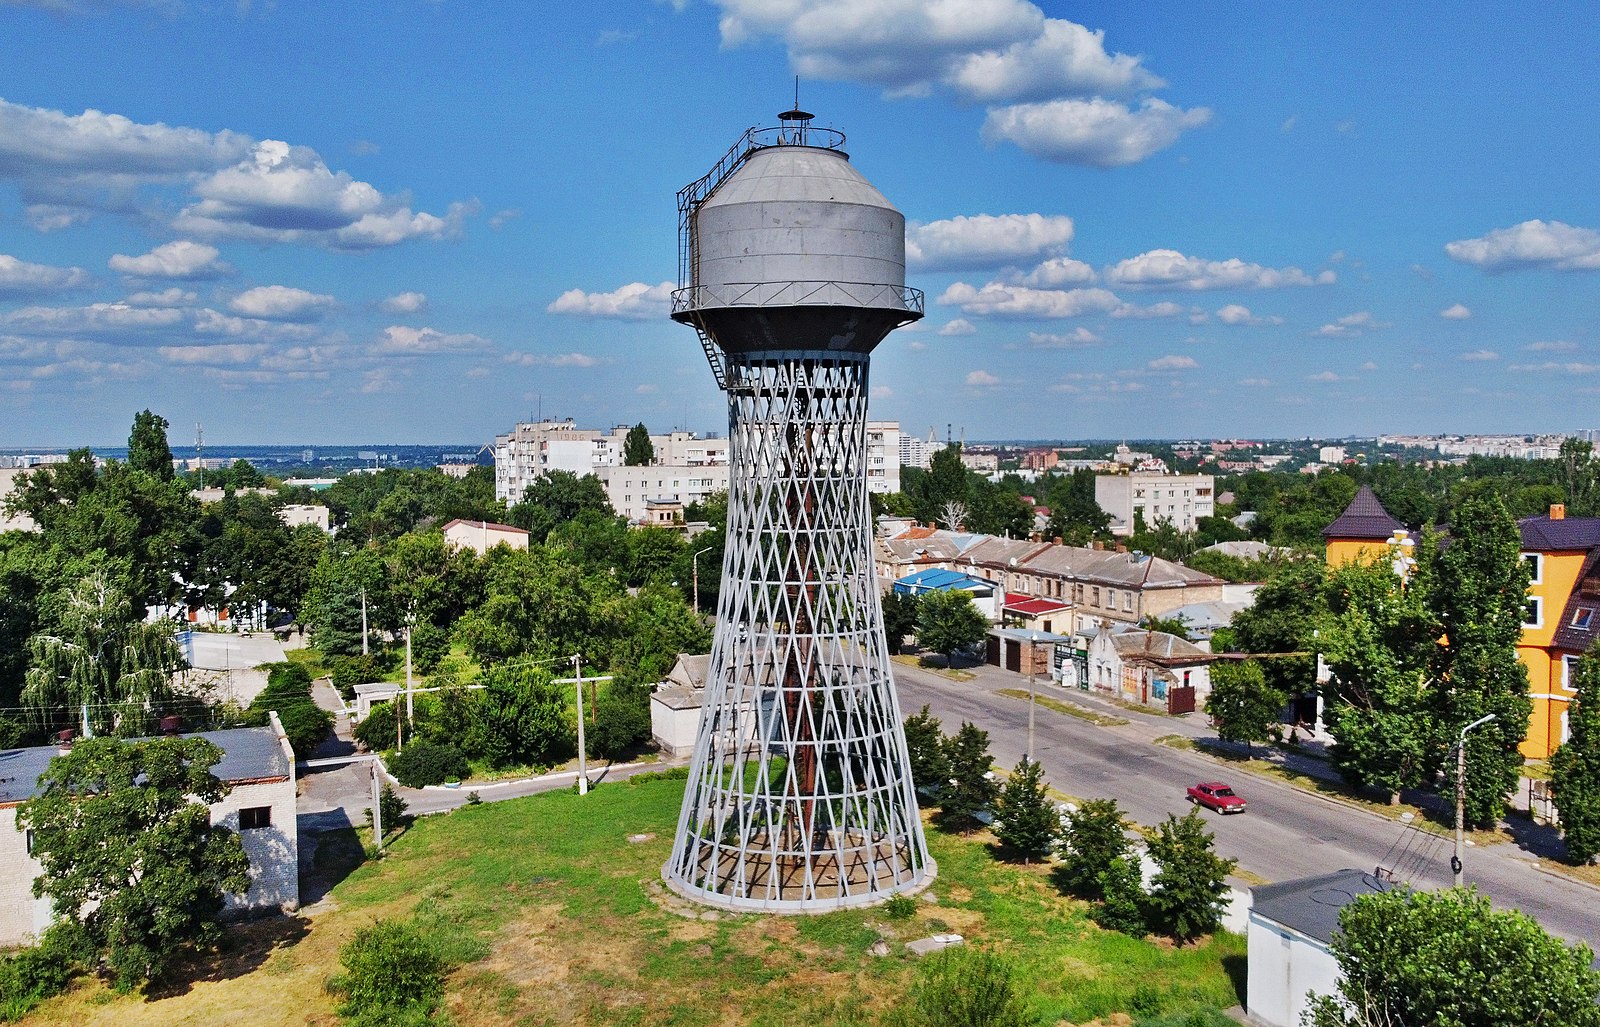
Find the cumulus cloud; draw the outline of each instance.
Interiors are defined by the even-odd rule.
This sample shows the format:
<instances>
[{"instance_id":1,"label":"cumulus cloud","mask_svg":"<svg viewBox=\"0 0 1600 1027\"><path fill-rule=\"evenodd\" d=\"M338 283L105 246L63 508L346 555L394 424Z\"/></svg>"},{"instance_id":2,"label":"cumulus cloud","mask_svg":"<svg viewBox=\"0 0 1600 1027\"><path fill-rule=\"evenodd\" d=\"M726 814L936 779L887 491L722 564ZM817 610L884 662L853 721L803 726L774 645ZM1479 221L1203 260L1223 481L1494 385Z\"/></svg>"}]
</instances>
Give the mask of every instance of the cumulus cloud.
<instances>
[{"instance_id":1,"label":"cumulus cloud","mask_svg":"<svg viewBox=\"0 0 1600 1027\"><path fill-rule=\"evenodd\" d=\"M192 305L197 299L196 293L176 287L171 287L160 292L144 291L131 294L123 301L131 306L154 307L182 307Z\"/></svg>"},{"instance_id":2,"label":"cumulus cloud","mask_svg":"<svg viewBox=\"0 0 1600 1027\"><path fill-rule=\"evenodd\" d=\"M1125 303L1121 303L1110 312L1112 318L1125 319L1153 319L1183 316L1186 312L1186 308L1176 302L1163 301L1147 306Z\"/></svg>"},{"instance_id":3,"label":"cumulus cloud","mask_svg":"<svg viewBox=\"0 0 1600 1027\"><path fill-rule=\"evenodd\" d=\"M937 301L942 304L956 306L967 314L1058 318L1075 317L1086 313L1105 312L1114 309L1121 303L1115 295L1104 289L1041 290L992 282L979 289L966 283L958 282L951 285Z\"/></svg>"},{"instance_id":4,"label":"cumulus cloud","mask_svg":"<svg viewBox=\"0 0 1600 1027\"><path fill-rule=\"evenodd\" d=\"M1095 281L1097 277L1093 268L1086 263L1067 257L1056 257L1041 263L1021 279L1021 284L1037 288L1059 288L1063 286L1086 284Z\"/></svg>"},{"instance_id":5,"label":"cumulus cloud","mask_svg":"<svg viewBox=\"0 0 1600 1027\"><path fill-rule=\"evenodd\" d=\"M1563 353L1576 351L1578 347L1575 343L1563 340L1537 341L1522 348L1528 352L1540 352Z\"/></svg>"},{"instance_id":6,"label":"cumulus cloud","mask_svg":"<svg viewBox=\"0 0 1600 1027\"><path fill-rule=\"evenodd\" d=\"M278 285L254 287L232 298L228 308L235 313L246 317L268 320L307 321L319 319L335 302L333 297L297 288Z\"/></svg>"},{"instance_id":7,"label":"cumulus cloud","mask_svg":"<svg viewBox=\"0 0 1600 1027\"><path fill-rule=\"evenodd\" d=\"M936 333L941 336L965 336L975 334L977 330L971 322L961 318L956 318L941 326Z\"/></svg>"},{"instance_id":8,"label":"cumulus cloud","mask_svg":"<svg viewBox=\"0 0 1600 1027\"><path fill-rule=\"evenodd\" d=\"M1334 272L1328 269L1313 277L1297 267L1275 269L1233 258L1219 262L1187 256L1171 249L1157 249L1121 261L1107 270L1106 277L1111 283L1131 287L1184 289L1193 291L1232 288L1263 289L1331 284L1337 279Z\"/></svg>"},{"instance_id":9,"label":"cumulus cloud","mask_svg":"<svg viewBox=\"0 0 1600 1027\"><path fill-rule=\"evenodd\" d=\"M199 335L228 337L236 339L304 339L316 334L318 330L315 326L289 321L279 321L253 317L232 316L209 308L202 308L194 312L193 331Z\"/></svg>"},{"instance_id":10,"label":"cumulus cloud","mask_svg":"<svg viewBox=\"0 0 1600 1027\"><path fill-rule=\"evenodd\" d=\"M428 299L424 293L415 291L406 291L386 298L378 305L384 312L399 314L426 312L428 305Z\"/></svg>"},{"instance_id":11,"label":"cumulus cloud","mask_svg":"<svg viewBox=\"0 0 1600 1027\"><path fill-rule=\"evenodd\" d=\"M1600 270L1600 231L1569 225L1559 221L1546 221L1534 219L1506 228L1496 229L1481 237L1447 243L1445 253L1453 260L1492 272L1538 268L1562 270Z\"/></svg>"},{"instance_id":12,"label":"cumulus cloud","mask_svg":"<svg viewBox=\"0 0 1600 1027\"><path fill-rule=\"evenodd\" d=\"M1600 364L1577 362L1560 362L1548 361L1538 364L1530 364L1510 365L1509 370L1517 372L1580 374L1589 374L1600 372Z\"/></svg>"},{"instance_id":13,"label":"cumulus cloud","mask_svg":"<svg viewBox=\"0 0 1600 1027\"><path fill-rule=\"evenodd\" d=\"M991 387L1000 384L1000 379L986 370L979 369L970 372L966 375L965 382L968 386L983 387Z\"/></svg>"},{"instance_id":14,"label":"cumulus cloud","mask_svg":"<svg viewBox=\"0 0 1600 1027\"><path fill-rule=\"evenodd\" d=\"M1009 141L1035 157L1054 162L1109 168L1135 164L1174 144L1183 132L1210 122L1211 110L1203 107L1183 110L1152 96L1135 108L1118 101L1096 98L1088 100L1063 99L991 109L980 131L985 142Z\"/></svg>"},{"instance_id":15,"label":"cumulus cloud","mask_svg":"<svg viewBox=\"0 0 1600 1027\"><path fill-rule=\"evenodd\" d=\"M584 317L648 320L668 316L674 283L663 282L653 286L634 281L611 292L590 293L579 289L568 290L547 306L547 312Z\"/></svg>"},{"instance_id":16,"label":"cumulus cloud","mask_svg":"<svg viewBox=\"0 0 1600 1027\"><path fill-rule=\"evenodd\" d=\"M190 365L197 364L220 365L251 363L268 351L269 345L260 343L250 344L233 344L169 346L158 347L157 351L162 358L172 363Z\"/></svg>"},{"instance_id":17,"label":"cumulus cloud","mask_svg":"<svg viewBox=\"0 0 1600 1027\"><path fill-rule=\"evenodd\" d=\"M1252 326L1273 323L1281 323L1281 318L1274 317L1266 318L1254 315L1249 308L1239 304L1229 304L1219 309L1216 313L1217 318L1225 324L1237 326L1246 325Z\"/></svg>"},{"instance_id":18,"label":"cumulus cloud","mask_svg":"<svg viewBox=\"0 0 1600 1027\"><path fill-rule=\"evenodd\" d=\"M490 348L490 342L471 333L447 334L428 327L418 328L407 326L389 326L383 330L382 337L370 346L368 351L374 355L388 355L405 356L477 352Z\"/></svg>"},{"instance_id":19,"label":"cumulus cloud","mask_svg":"<svg viewBox=\"0 0 1600 1027\"><path fill-rule=\"evenodd\" d=\"M1073 238L1074 226L1070 217L1031 213L1019 214L960 216L924 224L908 223L906 231L906 255L909 266L921 270L968 270L998 267L1004 264L1038 259L1042 255L1063 252Z\"/></svg>"},{"instance_id":20,"label":"cumulus cloud","mask_svg":"<svg viewBox=\"0 0 1600 1027\"><path fill-rule=\"evenodd\" d=\"M1460 354L1459 360L1469 362L1487 362L1499 360L1499 354L1493 350L1482 349L1481 350L1471 351Z\"/></svg>"},{"instance_id":21,"label":"cumulus cloud","mask_svg":"<svg viewBox=\"0 0 1600 1027\"><path fill-rule=\"evenodd\" d=\"M600 358L578 352L555 354L510 353L505 356L506 362L522 366L539 366L591 368L603 362Z\"/></svg>"},{"instance_id":22,"label":"cumulus cloud","mask_svg":"<svg viewBox=\"0 0 1600 1027\"><path fill-rule=\"evenodd\" d=\"M4 316L3 323L9 328L24 334L41 335L78 335L95 338L121 338L171 330L183 324L188 316L184 310L170 308L141 308L122 303L97 303L81 307L55 307L33 306L18 309Z\"/></svg>"},{"instance_id":23,"label":"cumulus cloud","mask_svg":"<svg viewBox=\"0 0 1600 1027\"><path fill-rule=\"evenodd\" d=\"M1469 319L1472 315L1471 310L1461 303L1457 303L1440 311L1439 316L1445 319L1452 320L1464 320Z\"/></svg>"},{"instance_id":24,"label":"cumulus cloud","mask_svg":"<svg viewBox=\"0 0 1600 1027\"><path fill-rule=\"evenodd\" d=\"M170 177L216 167L240 160L253 142L247 136L227 131L217 133L156 123L142 125L120 115L89 109L78 115L0 101L0 176L26 178L45 173L70 176L96 175Z\"/></svg>"},{"instance_id":25,"label":"cumulus cloud","mask_svg":"<svg viewBox=\"0 0 1600 1027\"><path fill-rule=\"evenodd\" d=\"M1146 365L1148 370L1155 371L1165 371L1188 370L1198 368L1199 364L1196 360L1190 357L1179 355L1166 355L1159 358L1152 360Z\"/></svg>"},{"instance_id":26,"label":"cumulus cloud","mask_svg":"<svg viewBox=\"0 0 1600 1027\"><path fill-rule=\"evenodd\" d=\"M29 226L42 233L48 233L86 222L92 217L92 212L65 205L52 203L29 203L24 205L24 216Z\"/></svg>"},{"instance_id":27,"label":"cumulus cloud","mask_svg":"<svg viewBox=\"0 0 1600 1027\"><path fill-rule=\"evenodd\" d=\"M60 267L26 262L12 256L0 254L0 297L34 296L61 292L85 287L92 282L87 272L77 267Z\"/></svg>"},{"instance_id":28,"label":"cumulus cloud","mask_svg":"<svg viewBox=\"0 0 1600 1027\"><path fill-rule=\"evenodd\" d=\"M637 395L649 395L658 392L658 385L647 383L638 385L634 390Z\"/></svg>"},{"instance_id":29,"label":"cumulus cloud","mask_svg":"<svg viewBox=\"0 0 1600 1027\"><path fill-rule=\"evenodd\" d=\"M1355 337L1369 330L1388 328L1390 323L1378 321L1369 311L1360 311L1340 318L1335 322L1322 325L1314 333L1320 337L1337 338Z\"/></svg>"},{"instance_id":30,"label":"cumulus cloud","mask_svg":"<svg viewBox=\"0 0 1600 1027\"><path fill-rule=\"evenodd\" d=\"M889 97L928 95L941 88L961 102L991 105L982 135L989 141L1010 141L1043 159L1105 167L1136 162L1173 143L1183 131L1209 120L1206 109L1183 111L1148 96L1135 105L1123 102L1166 85L1138 57L1107 51L1103 33L1063 19L1051 18L1029 0L973 0L931 3L926 0L817 0L805 3L768 0L714 0L722 11L720 27L724 45L735 46L764 37L776 37L786 45L793 69L806 78L854 81L879 86Z\"/></svg>"},{"instance_id":31,"label":"cumulus cloud","mask_svg":"<svg viewBox=\"0 0 1600 1027\"><path fill-rule=\"evenodd\" d=\"M1029 343L1036 348L1078 348L1102 344L1103 339L1085 327L1079 326L1070 332L1064 333L1049 333L1029 332Z\"/></svg>"},{"instance_id":32,"label":"cumulus cloud","mask_svg":"<svg viewBox=\"0 0 1600 1027\"><path fill-rule=\"evenodd\" d=\"M116 254L109 259L108 265L113 271L139 278L162 278L182 280L203 280L219 278L232 273L232 267L219 259L220 253L216 247L188 240L176 240L156 247L146 254L135 256Z\"/></svg>"}]
</instances>

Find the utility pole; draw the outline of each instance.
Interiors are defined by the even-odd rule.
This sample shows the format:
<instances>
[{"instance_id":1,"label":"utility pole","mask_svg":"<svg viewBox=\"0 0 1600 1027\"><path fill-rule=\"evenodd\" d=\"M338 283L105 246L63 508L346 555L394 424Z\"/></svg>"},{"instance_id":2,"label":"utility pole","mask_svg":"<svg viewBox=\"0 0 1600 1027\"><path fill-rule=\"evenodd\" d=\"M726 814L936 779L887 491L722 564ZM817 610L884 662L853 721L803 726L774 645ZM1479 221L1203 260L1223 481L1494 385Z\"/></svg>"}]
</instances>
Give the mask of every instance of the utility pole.
<instances>
[{"instance_id":1,"label":"utility pole","mask_svg":"<svg viewBox=\"0 0 1600 1027\"><path fill-rule=\"evenodd\" d=\"M412 643L412 634L414 618L414 612L409 619L405 629L406 657L406 721L408 725L414 725Z\"/></svg>"},{"instance_id":2,"label":"utility pole","mask_svg":"<svg viewBox=\"0 0 1600 1027\"><path fill-rule=\"evenodd\" d=\"M1465 726L1461 731L1456 744L1457 762L1457 771L1455 813L1455 839L1454 854L1451 861L1454 887L1461 887L1464 883L1463 863L1462 859L1464 847L1464 811L1466 791L1466 766L1465 745L1467 733L1498 718L1491 713Z\"/></svg>"},{"instance_id":3,"label":"utility pole","mask_svg":"<svg viewBox=\"0 0 1600 1027\"><path fill-rule=\"evenodd\" d=\"M363 656L369 655L368 638L368 618L366 592L364 588L361 591L362 638L362 652Z\"/></svg>"},{"instance_id":4,"label":"utility pole","mask_svg":"<svg viewBox=\"0 0 1600 1027\"><path fill-rule=\"evenodd\" d=\"M692 569L693 611L697 616L700 611L698 601L698 560L700 556L711 551L716 547L707 547L694 553L692 557Z\"/></svg>"},{"instance_id":5,"label":"utility pole","mask_svg":"<svg viewBox=\"0 0 1600 1027\"><path fill-rule=\"evenodd\" d=\"M377 851L381 852L383 848L383 839L384 835L381 810L381 793L379 764L377 758L372 758L369 763L371 771L372 803L372 815L374 838L374 844Z\"/></svg>"},{"instance_id":6,"label":"utility pole","mask_svg":"<svg viewBox=\"0 0 1600 1027\"><path fill-rule=\"evenodd\" d=\"M1035 632L1030 631L1028 649L1028 682L1029 694L1027 750L1024 758L1033 763L1035 729L1035 680L1036 652L1035 648L1036 636Z\"/></svg>"},{"instance_id":7,"label":"utility pole","mask_svg":"<svg viewBox=\"0 0 1600 1027\"><path fill-rule=\"evenodd\" d=\"M577 741L579 768L578 789L580 797L587 794L588 786L586 767L586 752L583 693L582 658L580 653L571 657L575 667L575 678L577 701Z\"/></svg>"}]
</instances>

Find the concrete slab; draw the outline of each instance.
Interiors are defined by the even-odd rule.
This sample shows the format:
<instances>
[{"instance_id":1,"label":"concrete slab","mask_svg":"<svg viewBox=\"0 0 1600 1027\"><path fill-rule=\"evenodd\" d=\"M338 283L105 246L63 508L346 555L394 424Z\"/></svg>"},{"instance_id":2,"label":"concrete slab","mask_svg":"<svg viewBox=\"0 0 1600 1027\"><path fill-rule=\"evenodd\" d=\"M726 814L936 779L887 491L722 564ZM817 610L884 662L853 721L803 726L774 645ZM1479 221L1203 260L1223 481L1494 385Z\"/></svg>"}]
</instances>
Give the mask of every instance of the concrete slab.
<instances>
[{"instance_id":1,"label":"concrete slab","mask_svg":"<svg viewBox=\"0 0 1600 1027\"><path fill-rule=\"evenodd\" d=\"M939 934L906 943L906 948L909 953L918 956L930 954L948 948L964 944L964 938L958 934Z\"/></svg>"}]
</instances>

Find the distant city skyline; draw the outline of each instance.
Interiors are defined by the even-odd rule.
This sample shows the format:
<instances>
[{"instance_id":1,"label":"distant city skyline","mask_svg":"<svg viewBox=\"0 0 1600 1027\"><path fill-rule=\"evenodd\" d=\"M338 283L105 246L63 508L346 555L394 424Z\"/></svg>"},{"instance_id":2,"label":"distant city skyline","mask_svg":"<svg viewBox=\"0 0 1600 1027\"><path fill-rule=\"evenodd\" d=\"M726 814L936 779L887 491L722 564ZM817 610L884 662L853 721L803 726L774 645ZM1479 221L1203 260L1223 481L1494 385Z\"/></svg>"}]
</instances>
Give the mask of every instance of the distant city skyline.
<instances>
[{"instance_id":1,"label":"distant city skyline","mask_svg":"<svg viewBox=\"0 0 1600 1027\"><path fill-rule=\"evenodd\" d=\"M666 318L675 265L675 191L709 167L748 125L768 123L794 100L848 134L852 159L908 216L909 282L927 292L928 317L880 346L874 365L873 417L965 427L968 439L1297 437L1558 432L1592 427L1600 397L1600 136L1590 124L1600 93L1591 63L1600 10L1588 4L1386 7L1039 5L1022 0L634 0L606 5L214 5L182 0L0 0L0 373L0 447L115 446L143 407L169 418L175 450L201 421L214 444L410 444L489 437L534 414L723 431L726 416L691 333Z\"/></svg>"}]
</instances>

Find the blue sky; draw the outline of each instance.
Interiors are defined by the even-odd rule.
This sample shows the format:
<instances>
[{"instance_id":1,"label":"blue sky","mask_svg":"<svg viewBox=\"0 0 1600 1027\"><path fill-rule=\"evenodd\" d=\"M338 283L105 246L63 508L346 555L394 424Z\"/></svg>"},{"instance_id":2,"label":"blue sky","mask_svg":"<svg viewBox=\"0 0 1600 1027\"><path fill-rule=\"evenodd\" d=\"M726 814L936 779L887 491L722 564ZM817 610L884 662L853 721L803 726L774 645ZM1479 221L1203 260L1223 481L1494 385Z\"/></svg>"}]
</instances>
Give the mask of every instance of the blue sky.
<instances>
[{"instance_id":1,"label":"blue sky","mask_svg":"<svg viewBox=\"0 0 1600 1027\"><path fill-rule=\"evenodd\" d=\"M481 440L532 414L720 431L726 414L691 332L665 317L676 247L674 192L709 167L742 132L788 106L798 72L803 106L847 133L853 162L907 214L912 284L927 291L928 317L884 342L875 356L873 413L920 432L952 422L970 438L1260 436L1565 430L1600 425L1600 139L1592 46L1600 34L1600 4L1038 4L1017 0L617 0L608 4L310 3L0 1L0 447L118 443L140 407L162 412L183 444L199 420L211 442L381 442Z\"/></svg>"}]
</instances>

